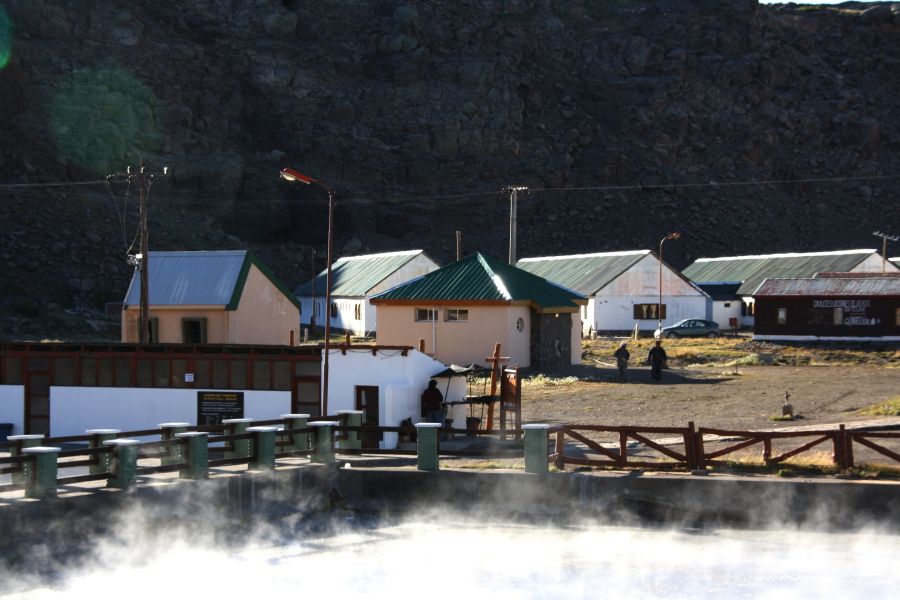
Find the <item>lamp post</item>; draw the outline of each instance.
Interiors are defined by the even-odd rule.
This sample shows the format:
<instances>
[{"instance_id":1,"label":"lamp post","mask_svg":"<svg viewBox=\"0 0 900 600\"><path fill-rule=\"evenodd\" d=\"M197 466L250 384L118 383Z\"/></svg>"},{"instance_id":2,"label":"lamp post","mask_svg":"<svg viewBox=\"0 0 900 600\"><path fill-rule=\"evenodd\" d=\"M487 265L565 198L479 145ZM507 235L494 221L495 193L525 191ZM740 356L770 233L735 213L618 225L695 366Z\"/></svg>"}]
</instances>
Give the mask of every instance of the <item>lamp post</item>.
<instances>
[{"instance_id":1,"label":"lamp post","mask_svg":"<svg viewBox=\"0 0 900 600\"><path fill-rule=\"evenodd\" d=\"M663 320L661 308L662 306L662 284L663 262L663 245L666 240L675 240L679 239L681 234L678 232L673 232L661 239L659 245L659 289L658 287L659 298L657 310L659 338L662 339L662 328Z\"/></svg>"},{"instance_id":2,"label":"lamp post","mask_svg":"<svg viewBox=\"0 0 900 600\"><path fill-rule=\"evenodd\" d=\"M300 173L292 168L283 168L280 172L280 178L290 182L300 182L307 185L314 184L326 192L328 196L327 264L326 271L325 314L324 337L325 335L321 407L322 416L327 415L328 399L329 364L331 305L332 271L333 212L334 202L334 194L332 189L326 184L321 181ZM313 287L315 290L315 273L313 273Z\"/></svg>"}]
</instances>

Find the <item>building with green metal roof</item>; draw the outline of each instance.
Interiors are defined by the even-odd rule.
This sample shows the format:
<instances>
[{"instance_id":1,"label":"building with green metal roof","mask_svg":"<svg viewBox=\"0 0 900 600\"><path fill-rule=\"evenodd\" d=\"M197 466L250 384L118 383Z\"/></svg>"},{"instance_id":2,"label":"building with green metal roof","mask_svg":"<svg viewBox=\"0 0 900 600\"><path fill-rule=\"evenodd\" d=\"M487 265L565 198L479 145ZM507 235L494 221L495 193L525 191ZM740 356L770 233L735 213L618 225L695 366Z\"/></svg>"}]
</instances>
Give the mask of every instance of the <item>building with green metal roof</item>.
<instances>
[{"instance_id":1,"label":"building with green metal roof","mask_svg":"<svg viewBox=\"0 0 900 600\"><path fill-rule=\"evenodd\" d=\"M339 258L332 266L332 304L329 314L332 329L347 331L360 337L376 332L376 311L369 301L370 297L406 281L440 268L422 249L381 253ZM301 305L301 326L323 326L324 322L327 270L323 270L313 279L296 288L295 294Z\"/></svg>"},{"instance_id":2,"label":"building with green metal roof","mask_svg":"<svg viewBox=\"0 0 900 600\"><path fill-rule=\"evenodd\" d=\"M477 253L464 259L373 296L370 301L376 306L379 325L376 337L378 343L383 345L424 344L425 350L444 362L460 364L485 364L497 343L501 344L501 355L509 357L510 364L548 369L581 362L579 308L588 301L579 293L496 259Z\"/></svg>"},{"instance_id":3,"label":"building with green metal roof","mask_svg":"<svg viewBox=\"0 0 900 600\"><path fill-rule=\"evenodd\" d=\"M150 341L154 343L225 344L258 344L287 345L299 341L299 303L286 286L249 251L216 251L150 252L147 264L150 318ZM123 304L121 338L123 342L137 342L141 283L140 273L136 269Z\"/></svg>"},{"instance_id":4,"label":"building with green metal roof","mask_svg":"<svg viewBox=\"0 0 900 600\"><path fill-rule=\"evenodd\" d=\"M595 332L630 332L637 328L642 331L654 331L659 323L658 311L661 307L663 326L687 318L710 319L711 301L708 295L673 268L659 261L656 253L649 250L626 251L527 258L518 260L517 267L579 292L588 297L588 302L581 310L582 334L588 336ZM660 298L660 278L662 278L662 298Z\"/></svg>"},{"instance_id":5,"label":"building with green metal roof","mask_svg":"<svg viewBox=\"0 0 900 600\"><path fill-rule=\"evenodd\" d=\"M789 253L727 257L703 258L698 259L684 270L683 274L699 285L733 283L739 284L734 300L741 307L741 326L753 327L755 303L752 295L766 278L809 278L823 272L880 272L884 270L900 273L900 268L883 259L875 249L849 250L802 253Z\"/></svg>"}]
</instances>

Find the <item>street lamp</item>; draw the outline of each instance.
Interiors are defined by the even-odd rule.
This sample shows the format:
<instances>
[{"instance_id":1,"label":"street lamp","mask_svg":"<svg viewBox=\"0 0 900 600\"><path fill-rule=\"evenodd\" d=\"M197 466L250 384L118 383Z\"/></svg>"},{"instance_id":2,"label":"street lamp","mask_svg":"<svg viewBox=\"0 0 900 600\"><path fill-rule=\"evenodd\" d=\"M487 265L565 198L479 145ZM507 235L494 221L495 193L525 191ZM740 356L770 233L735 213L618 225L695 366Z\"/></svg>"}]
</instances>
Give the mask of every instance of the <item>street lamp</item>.
<instances>
[{"instance_id":1,"label":"street lamp","mask_svg":"<svg viewBox=\"0 0 900 600\"><path fill-rule=\"evenodd\" d=\"M328 196L328 211L326 289L325 299L326 309L324 334L325 338L324 347L323 376L322 385L321 416L327 415L329 370L330 335L331 305L332 271L333 212L334 202L334 191L326 184L321 181L300 173L292 168L283 168L280 172L280 178L290 182L300 182L307 185L314 184L326 192ZM313 272L313 288L315 288L315 272ZM313 315L316 308L313 307Z\"/></svg>"},{"instance_id":2,"label":"street lamp","mask_svg":"<svg viewBox=\"0 0 900 600\"><path fill-rule=\"evenodd\" d=\"M661 308L662 306L662 284L663 262L663 243L668 240L675 240L679 239L681 234L678 232L674 232L667 235L660 240L659 247L659 290L658 288L659 298L657 310L659 339L662 339L662 326L663 320Z\"/></svg>"}]
</instances>

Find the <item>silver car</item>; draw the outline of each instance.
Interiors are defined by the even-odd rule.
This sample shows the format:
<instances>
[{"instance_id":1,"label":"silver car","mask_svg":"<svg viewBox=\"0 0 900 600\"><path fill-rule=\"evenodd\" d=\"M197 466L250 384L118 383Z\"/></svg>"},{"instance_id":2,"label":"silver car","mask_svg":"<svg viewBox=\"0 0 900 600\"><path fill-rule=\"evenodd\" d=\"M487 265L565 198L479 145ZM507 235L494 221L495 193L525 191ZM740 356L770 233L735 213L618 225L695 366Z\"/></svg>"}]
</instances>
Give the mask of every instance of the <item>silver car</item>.
<instances>
[{"instance_id":1,"label":"silver car","mask_svg":"<svg viewBox=\"0 0 900 600\"><path fill-rule=\"evenodd\" d=\"M718 337L720 333L718 324L712 321L701 319L684 319L669 326L654 330L654 337L658 338L662 337L666 338L691 337L704 337L713 338Z\"/></svg>"}]
</instances>

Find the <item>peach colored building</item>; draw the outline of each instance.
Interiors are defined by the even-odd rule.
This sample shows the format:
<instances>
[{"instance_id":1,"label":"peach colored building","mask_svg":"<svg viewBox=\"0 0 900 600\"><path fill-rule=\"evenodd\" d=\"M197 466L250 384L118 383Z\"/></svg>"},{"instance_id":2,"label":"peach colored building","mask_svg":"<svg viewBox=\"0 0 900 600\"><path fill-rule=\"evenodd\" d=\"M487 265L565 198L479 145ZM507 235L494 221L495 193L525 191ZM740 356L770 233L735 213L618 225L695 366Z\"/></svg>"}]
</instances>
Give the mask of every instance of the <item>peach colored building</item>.
<instances>
[{"instance_id":1,"label":"peach colored building","mask_svg":"<svg viewBox=\"0 0 900 600\"><path fill-rule=\"evenodd\" d=\"M469 257L377 295L370 300L376 308L379 326L376 335L378 345L416 345L423 339L426 351L442 362L461 364L485 364L496 343L500 343L502 355L510 357L509 364L546 369L581 363L581 325L579 307L588 301L577 293L500 261L476 253Z\"/></svg>"},{"instance_id":2,"label":"peach colored building","mask_svg":"<svg viewBox=\"0 0 900 600\"><path fill-rule=\"evenodd\" d=\"M150 343L160 343L287 345L299 342L299 304L286 287L248 251L203 251L199 252L151 252L148 264L151 330ZM138 342L140 290L140 274L136 270L128 290L122 312L122 342Z\"/></svg>"}]
</instances>

